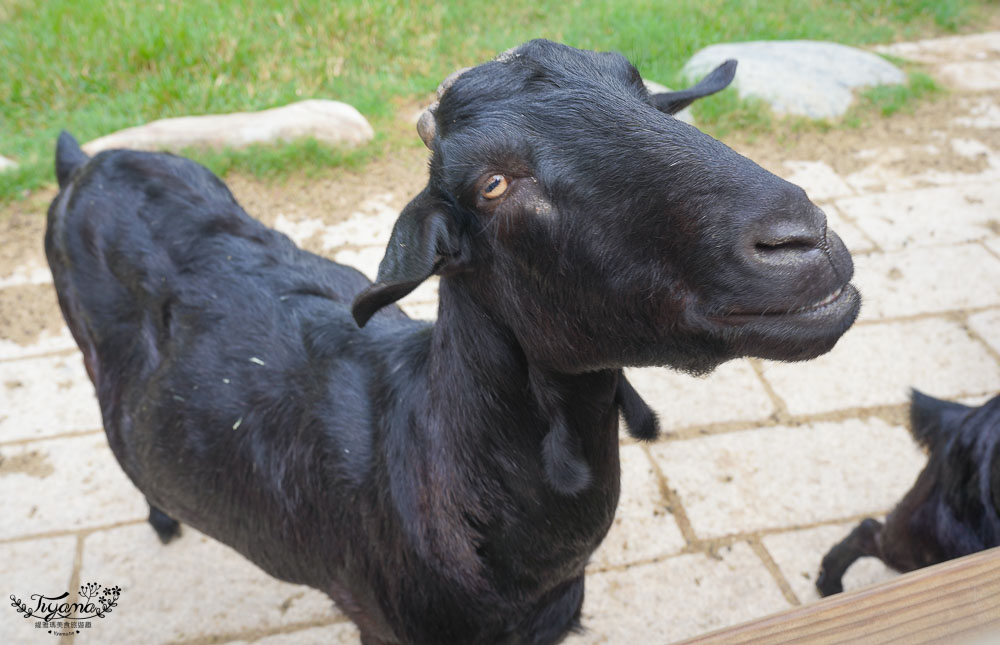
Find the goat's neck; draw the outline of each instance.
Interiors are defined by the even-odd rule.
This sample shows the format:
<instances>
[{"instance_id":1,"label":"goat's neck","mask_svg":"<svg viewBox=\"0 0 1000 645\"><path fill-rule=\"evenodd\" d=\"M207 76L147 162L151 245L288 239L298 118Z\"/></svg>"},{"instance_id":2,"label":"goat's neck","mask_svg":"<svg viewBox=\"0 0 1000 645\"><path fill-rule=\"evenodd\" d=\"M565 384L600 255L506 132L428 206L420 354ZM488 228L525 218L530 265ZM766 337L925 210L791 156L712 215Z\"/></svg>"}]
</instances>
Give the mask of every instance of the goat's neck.
<instances>
[{"instance_id":1,"label":"goat's neck","mask_svg":"<svg viewBox=\"0 0 1000 645\"><path fill-rule=\"evenodd\" d=\"M476 301L468 285L456 279L442 278L439 289L440 299L439 318L432 335L429 362L429 402L442 419L451 419L448 430L456 434L448 439L456 445L485 442L499 448L531 451L530 459L538 460L538 442L550 432L558 416L575 436L589 466L601 468L588 462L606 459L609 445L617 446L617 410L614 396L620 373L616 369L578 374L568 374L548 369L533 362L508 326Z\"/></svg>"},{"instance_id":2,"label":"goat's neck","mask_svg":"<svg viewBox=\"0 0 1000 645\"><path fill-rule=\"evenodd\" d=\"M616 390L619 373L613 370L576 375L559 374L533 365L509 328L476 302L464 285L441 279L439 319L433 329L424 363L427 379L412 391L418 396L405 405L407 423L397 428L395 445L402 445L389 485L408 535L420 554L462 587L475 588L488 584L483 566L506 570L498 579L523 580L538 576L537 584L578 575L611 524L618 498L619 484ZM558 491L547 471L542 447L552 428L552 401L556 401L574 441L575 453L586 463L587 485L571 495Z\"/></svg>"}]
</instances>

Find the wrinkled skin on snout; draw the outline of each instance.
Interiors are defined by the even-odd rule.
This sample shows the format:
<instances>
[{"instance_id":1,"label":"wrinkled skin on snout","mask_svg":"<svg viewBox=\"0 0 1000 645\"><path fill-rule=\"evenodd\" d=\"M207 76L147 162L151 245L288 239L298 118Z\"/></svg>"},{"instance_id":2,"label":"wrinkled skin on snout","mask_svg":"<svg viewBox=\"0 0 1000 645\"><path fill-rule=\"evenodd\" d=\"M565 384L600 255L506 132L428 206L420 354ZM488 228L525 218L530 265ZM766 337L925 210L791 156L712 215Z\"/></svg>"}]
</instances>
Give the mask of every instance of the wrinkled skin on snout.
<instances>
[{"instance_id":1,"label":"wrinkled skin on snout","mask_svg":"<svg viewBox=\"0 0 1000 645\"><path fill-rule=\"evenodd\" d=\"M630 365L668 365L701 373L736 355L801 361L828 352L857 317L861 297L849 283L853 269L849 253L804 191L765 170L714 139L667 114L684 106L650 98L636 69L620 54L581 51L544 41L534 41L452 79L435 110L430 183L400 217L374 290L360 298L361 315L406 293L431 272L449 276L514 331L527 353L554 370L579 372Z\"/></svg>"}]
</instances>

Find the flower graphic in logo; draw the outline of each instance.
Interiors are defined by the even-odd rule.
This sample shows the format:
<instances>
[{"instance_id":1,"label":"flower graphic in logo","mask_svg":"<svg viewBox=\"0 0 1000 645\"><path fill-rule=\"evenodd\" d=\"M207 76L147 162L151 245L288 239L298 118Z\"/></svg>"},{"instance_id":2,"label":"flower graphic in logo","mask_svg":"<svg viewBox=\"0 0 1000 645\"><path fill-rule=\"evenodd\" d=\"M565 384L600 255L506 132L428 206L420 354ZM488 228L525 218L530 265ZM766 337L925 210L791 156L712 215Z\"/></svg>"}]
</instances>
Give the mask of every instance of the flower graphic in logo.
<instances>
[{"instance_id":1,"label":"flower graphic in logo","mask_svg":"<svg viewBox=\"0 0 1000 645\"><path fill-rule=\"evenodd\" d=\"M25 619L35 618L35 628L44 628L54 635L63 636L79 633L79 628L90 628L92 624L91 618L104 618L118 606L117 602L121 595L121 588L117 586L104 587L97 583L91 582L80 585L77 602L66 602L65 599L70 595L68 591L56 596L49 596L42 594L32 594L30 598L34 605L30 606L13 594L10 595L11 605Z\"/></svg>"}]
</instances>

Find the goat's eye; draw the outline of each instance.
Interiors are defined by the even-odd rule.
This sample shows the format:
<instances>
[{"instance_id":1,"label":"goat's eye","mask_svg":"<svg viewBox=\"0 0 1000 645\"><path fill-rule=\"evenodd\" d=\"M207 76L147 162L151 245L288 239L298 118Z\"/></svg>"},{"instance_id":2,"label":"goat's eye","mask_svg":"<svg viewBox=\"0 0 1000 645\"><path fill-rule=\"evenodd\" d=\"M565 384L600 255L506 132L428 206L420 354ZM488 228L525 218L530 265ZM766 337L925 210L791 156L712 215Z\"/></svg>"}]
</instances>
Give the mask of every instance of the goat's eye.
<instances>
[{"instance_id":1,"label":"goat's eye","mask_svg":"<svg viewBox=\"0 0 1000 645\"><path fill-rule=\"evenodd\" d=\"M505 193L508 187L508 180L502 175L492 175L489 179L481 192L483 197L490 200L498 198Z\"/></svg>"}]
</instances>

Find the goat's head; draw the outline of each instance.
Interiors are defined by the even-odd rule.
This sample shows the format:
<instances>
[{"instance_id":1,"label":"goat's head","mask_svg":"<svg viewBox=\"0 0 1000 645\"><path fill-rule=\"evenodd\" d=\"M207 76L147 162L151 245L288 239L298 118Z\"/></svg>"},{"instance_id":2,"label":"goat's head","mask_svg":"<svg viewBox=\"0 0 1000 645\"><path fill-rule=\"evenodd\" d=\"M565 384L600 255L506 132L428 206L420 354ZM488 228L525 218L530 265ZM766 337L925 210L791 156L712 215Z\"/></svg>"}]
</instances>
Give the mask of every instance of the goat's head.
<instances>
[{"instance_id":1,"label":"goat's head","mask_svg":"<svg viewBox=\"0 0 1000 645\"><path fill-rule=\"evenodd\" d=\"M695 99L722 89L733 77L735 62L726 63L693 89L650 96L635 68L620 54L583 51L545 41L532 41L442 83L439 104L421 120L420 131L432 153L429 184L400 214L375 284L355 299L354 316L363 325L377 309L402 297L434 272L469 285L468 293L512 330L530 358L543 366L570 372L634 365L666 365L703 372L730 358L746 355L785 360L809 359L829 350L854 321L861 297L848 282L853 272L851 256L801 189L769 173L716 140L669 116Z\"/></svg>"}]
</instances>

